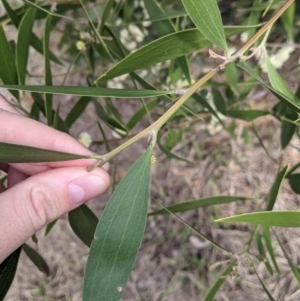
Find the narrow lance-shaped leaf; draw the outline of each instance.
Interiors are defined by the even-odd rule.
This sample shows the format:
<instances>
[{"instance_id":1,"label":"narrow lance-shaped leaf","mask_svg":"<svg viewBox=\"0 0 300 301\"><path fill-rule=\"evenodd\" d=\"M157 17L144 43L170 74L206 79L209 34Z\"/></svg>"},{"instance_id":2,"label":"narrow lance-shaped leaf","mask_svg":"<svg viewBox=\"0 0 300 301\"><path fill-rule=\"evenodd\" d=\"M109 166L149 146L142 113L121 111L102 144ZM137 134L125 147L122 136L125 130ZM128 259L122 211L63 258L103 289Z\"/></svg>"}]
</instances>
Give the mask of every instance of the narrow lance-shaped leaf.
<instances>
[{"instance_id":1,"label":"narrow lance-shaped leaf","mask_svg":"<svg viewBox=\"0 0 300 301\"><path fill-rule=\"evenodd\" d=\"M244 120L251 121L259 117L264 116L269 114L271 112L260 110L227 110L226 113L226 115L230 117Z\"/></svg>"},{"instance_id":2,"label":"narrow lance-shaped leaf","mask_svg":"<svg viewBox=\"0 0 300 301\"><path fill-rule=\"evenodd\" d=\"M288 35L289 40L293 43L294 37L293 33L295 16L296 8L296 1L289 6L289 7L283 14L282 13L281 20L286 31Z\"/></svg>"},{"instance_id":3,"label":"narrow lance-shaped leaf","mask_svg":"<svg viewBox=\"0 0 300 301\"><path fill-rule=\"evenodd\" d=\"M126 136L127 134L127 130L120 120L114 119L107 115L107 114L101 104L95 100L94 103L95 110L98 117L103 121L110 127L114 130L118 132L121 136Z\"/></svg>"},{"instance_id":4,"label":"narrow lance-shaped leaf","mask_svg":"<svg viewBox=\"0 0 300 301\"><path fill-rule=\"evenodd\" d=\"M17 11L15 11L11 8L6 0L2 0L2 3L5 9L6 14L8 15L13 25L15 25L16 28L18 28L19 24L19 18L16 12Z\"/></svg>"},{"instance_id":5,"label":"narrow lance-shaped leaf","mask_svg":"<svg viewBox=\"0 0 300 301\"><path fill-rule=\"evenodd\" d=\"M165 20L163 21L158 21L153 23L153 25L156 29L158 33L159 37L175 32L175 27L173 23L169 20ZM162 15L166 13L164 11L155 0L148 0L143 2L147 10L150 17L150 18L158 15ZM188 64L187 60L185 56L177 58L177 62L181 68L181 69L190 85L191 83L191 78Z\"/></svg>"},{"instance_id":6,"label":"narrow lance-shaped leaf","mask_svg":"<svg viewBox=\"0 0 300 301\"><path fill-rule=\"evenodd\" d=\"M0 69L0 77L2 80L4 84L17 84L17 75L15 61L14 55L7 39L4 30L2 26L0 25L0 61L1 68ZM18 97L18 92L14 91L10 91L17 99Z\"/></svg>"},{"instance_id":7,"label":"narrow lance-shaped leaf","mask_svg":"<svg viewBox=\"0 0 300 301\"><path fill-rule=\"evenodd\" d=\"M300 112L300 104L296 98L294 97L292 98L287 96L283 94L279 91L271 87L264 82L255 71L255 70L250 67L245 61L242 61L236 65L245 71L252 76L263 85L283 103L292 109L297 110L295 111Z\"/></svg>"},{"instance_id":8,"label":"narrow lance-shaped leaf","mask_svg":"<svg viewBox=\"0 0 300 301\"><path fill-rule=\"evenodd\" d=\"M195 228L184 220L174 213L170 211L165 207L163 205L159 204L160 205L164 208L164 210L171 214L172 215L186 226L189 228L202 238L207 241L215 247L231 255L233 255L232 253L223 247L207 236L200 232Z\"/></svg>"},{"instance_id":9,"label":"narrow lance-shaped leaf","mask_svg":"<svg viewBox=\"0 0 300 301\"><path fill-rule=\"evenodd\" d=\"M188 14L200 32L210 41L214 44L223 49L225 53L228 53L228 49L224 31L221 16L216 0L181 0Z\"/></svg>"},{"instance_id":10,"label":"narrow lance-shaped leaf","mask_svg":"<svg viewBox=\"0 0 300 301\"><path fill-rule=\"evenodd\" d=\"M291 187L295 193L300 194L300 174L298 173L296 174L292 174L288 176L289 183Z\"/></svg>"},{"instance_id":11,"label":"narrow lance-shaped leaf","mask_svg":"<svg viewBox=\"0 0 300 301\"><path fill-rule=\"evenodd\" d=\"M39 112L42 112L45 117L46 115L45 103L44 99L41 94L37 93L31 93L32 99L33 97L34 103L32 109L33 110L31 113L36 114L38 115L35 115L36 120L39 120ZM68 133L68 127L59 115L57 111L55 112L52 108L52 115L56 115L58 120L57 119L58 124L57 125L57 129L63 132Z\"/></svg>"},{"instance_id":12,"label":"narrow lance-shaped leaf","mask_svg":"<svg viewBox=\"0 0 300 301\"><path fill-rule=\"evenodd\" d=\"M226 277L232 270L236 264L237 262L236 258L235 260L231 261L228 265L223 271L219 277L216 281L210 288L207 294L203 300L204 301L210 301L214 300L214 297L216 293L217 293L221 286L224 282L226 278Z\"/></svg>"},{"instance_id":13,"label":"narrow lance-shaped leaf","mask_svg":"<svg viewBox=\"0 0 300 301\"><path fill-rule=\"evenodd\" d=\"M85 158L93 158L93 156L82 155L62 152L44 149L29 146L13 144L6 143L0 142L0 163L24 163L47 162L53 162L60 161L73 160Z\"/></svg>"},{"instance_id":14,"label":"narrow lance-shaped leaf","mask_svg":"<svg viewBox=\"0 0 300 301\"><path fill-rule=\"evenodd\" d=\"M257 269L254 269L257 276L259 280L259 281L261 284L263 288L263 289L267 295L270 301L275 301L275 300L265 285L259 276L256 270Z\"/></svg>"},{"instance_id":15,"label":"narrow lance-shaped leaf","mask_svg":"<svg viewBox=\"0 0 300 301\"><path fill-rule=\"evenodd\" d=\"M92 87L65 86L41 86L19 85L0 85L0 88L12 89L12 90L33 92L42 93L48 93L66 95L88 96L93 97L107 97L130 98L134 98L153 97L170 94L172 91L147 90L122 89L115 89Z\"/></svg>"},{"instance_id":16,"label":"narrow lance-shaped leaf","mask_svg":"<svg viewBox=\"0 0 300 301\"><path fill-rule=\"evenodd\" d=\"M185 212L187 211L209 206L222 204L226 204L226 203L249 199L249 198L242 196L216 196L212 197L209 197L196 200L188 201L179 203L166 207L169 211L174 213L177 212ZM168 212L164 209L162 209L149 213L149 215L152 215L165 214Z\"/></svg>"},{"instance_id":17,"label":"narrow lance-shaped leaf","mask_svg":"<svg viewBox=\"0 0 300 301\"><path fill-rule=\"evenodd\" d=\"M100 34L106 22L107 21L110 14L113 6L115 2L114 0L108 0L103 11L102 17L101 20L99 33L100 31Z\"/></svg>"},{"instance_id":18,"label":"narrow lance-shaped leaf","mask_svg":"<svg viewBox=\"0 0 300 301\"><path fill-rule=\"evenodd\" d=\"M271 210L272 210L276 201L279 191L281 185L283 180L284 179L288 169L288 165L282 169L277 175L275 180L270 190L268 197L266 210L270 211Z\"/></svg>"},{"instance_id":19,"label":"narrow lance-shaped leaf","mask_svg":"<svg viewBox=\"0 0 300 301\"><path fill-rule=\"evenodd\" d=\"M26 0L21 0L24 2L29 6L46 13L47 14L51 16L55 16L58 17L70 19L69 17L59 14L53 12L43 7L38 5L32 1Z\"/></svg>"},{"instance_id":20,"label":"narrow lance-shaped leaf","mask_svg":"<svg viewBox=\"0 0 300 301\"><path fill-rule=\"evenodd\" d=\"M2 0L2 3L5 8L5 10L9 16L13 24L16 28L18 28L20 22L18 14L13 10L11 8L6 0ZM30 42L32 47L37 51L42 54L43 54L43 52L42 41L33 33L32 32ZM51 60L57 63L57 64L61 64L61 63L57 57L51 52L50 54Z\"/></svg>"},{"instance_id":21,"label":"narrow lance-shaped leaf","mask_svg":"<svg viewBox=\"0 0 300 301\"><path fill-rule=\"evenodd\" d=\"M24 251L28 257L40 271L48 276L50 276L50 269L47 263L43 257L36 251L28 245L24 243L23 248Z\"/></svg>"},{"instance_id":22,"label":"narrow lance-shaped leaf","mask_svg":"<svg viewBox=\"0 0 300 301\"><path fill-rule=\"evenodd\" d=\"M22 247L21 247L16 250L3 261L0 265L0 300L4 300L5 296L7 293L9 289L14 278L18 263L20 254Z\"/></svg>"},{"instance_id":23,"label":"narrow lance-shaped leaf","mask_svg":"<svg viewBox=\"0 0 300 301\"><path fill-rule=\"evenodd\" d=\"M143 19L139 21L134 22L136 23L141 23L146 21L155 22L160 21L177 18L183 17L187 16L187 15L186 11L173 11L171 12L166 12L159 14L156 15L148 18L147 19ZM145 2L147 2L146 0Z\"/></svg>"},{"instance_id":24,"label":"narrow lance-shaped leaf","mask_svg":"<svg viewBox=\"0 0 300 301\"><path fill-rule=\"evenodd\" d=\"M54 220L54 221L48 224L45 228L44 236L48 235L58 220Z\"/></svg>"},{"instance_id":25,"label":"narrow lance-shaped leaf","mask_svg":"<svg viewBox=\"0 0 300 301\"><path fill-rule=\"evenodd\" d=\"M217 222L239 222L252 224L259 225L271 226L284 227L300 227L300 211L295 211L289 210L291 211L275 211L255 212L237 215L229 217L221 218L214 221Z\"/></svg>"},{"instance_id":26,"label":"narrow lance-shaped leaf","mask_svg":"<svg viewBox=\"0 0 300 301\"><path fill-rule=\"evenodd\" d=\"M218 111L224 115L226 115L227 108L226 107L226 103L221 93L217 88L213 87L212 90L213 99L215 106Z\"/></svg>"},{"instance_id":27,"label":"narrow lance-shaped leaf","mask_svg":"<svg viewBox=\"0 0 300 301\"><path fill-rule=\"evenodd\" d=\"M289 265L298 283L298 287L300 287L300 273L297 267L296 267L291 259L287 253L284 247L279 239L275 233L276 238L281 249L285 257L288 262Z\"/></svg>"},{"instance_id":28,"label":"narrow lance-shaped leaf","mask_svg":"<svg viewBox=\"0 0 300 301\"><path fill-rule=\"evenodd\" d=\"M276 261L276 257L275 256L270 233L270 227L266 226L263 226L262 228L263 232L262 235L265 241L266 247L268 251L272 262L277 273L279 274L280 272L279 268Z\"/></svg>"},{"instance_id":29,"label":"narrow lance-shaped leaf","mask_svg":"<svg viewBox=\"0 0 300 301\"><path fill-rule=\"evenodd\" d=\"M162 152L169 158L172 158L177 160L186 162L190 164L195 164L191 161L189 161L189 160L179 156L174 153L170 151L160 143L160 135L157 142L157 143Z\"/></svg>"},{"instance_id":30,"label":"narrow lance-shaped leaf","mask_svg":"<svg viewBox=\"0 0 300 301\"><path fill-rule=\"evenodd\" d=\"M117 187L109 201L101 217L96 230L95 237L92 243L86 269L84 281L83 296L83 301L109 301L119 300L134 264L143 235L147 216L147 212L149 192L150 161L153 145L147 149L147 150L134 164L130 169Z\"/></svg>"},{"instance_id":31,"label":"narrow lance-shaped leaf","mask_svg":"<svg viewBox=\"0 0 300 301\"><path fill-rule=\"evenodd\" d=\"M266 55L265 54L265 59L267 68L268 76L272 87L276 89L288 97L292 99L297 99L297 98L287 85L280 75L274 67L271 62L268 56ZM281 126L281 146L283 150L289 143L296 129L296 125L287 121L283 120ZM286 108L285 112L284 117L294 121L298 118L298 114L293 110L289 108ZM300 101L298 98L298 103L300 103Z\"/></svg>"},{"instance_id":32,"label":"narrow lance-shaped leaf","mask_svg":"<svg viewBox=\"0 0 300 301\"><path fill-rule=\"evenodd\" d=\"M123 59L104 74L99 77L96 81L102 80L106 80L140 69L151 66L154 64L179 57L210 46L212 43L196 29L190 29L167 35L152 42L140 48ZM227 37L240 33L249 28L250 27L225 27L225 33ZM146 56L148 60L144 60Z\"/></svg>"},{"instance_id":33,"label":"narrow lance-shaped leaf","mask_svg":"<svg viewBox=\"0 0 300 301\"><path fill-rule=\"evenodd\" d=\"M68 114L65 120L65 124L66 124L69 130L71 127L78 118L83 112L91 100L91 97L86 97L84 96L80 98L73 107Z\"/></svg>"},{"instance_id":34,"label":"narrow lance-shaped leaf","mask_svg":"<svg viewBox=\"0 0 300 301\"><path fill-rule=\"evenodd\" d=\"M26 72L28 58L30 41L31 37L32 29L35 19L36 11L34 8L30 8L24 15L20 23L17 41L16 50L16 54L17 70L18 74L19 82L21 85L25 84Z\"/></svg>"},{"instance_id":35,"label":"narrow lance-shaped leaf","mask_svg":"<svg viewBox=\"0 0 300 301\"><path fill-rule=\"evenodd\" d=\"M257 247L260 257L260 259L264 264L268 272L269 272L271 276L273 275L273 271L271 266L266 256L265 248L262 242L262 237L260 233L258 231L255 236L256 240Z\"/></svg>"},{"instance_id":36,"label":"narrow lance-shaped leaf","mask_svg":"<svg viewBox=\"0 0 300 301\"><path fill-rule=\"evenodd\" d=\"M288 97L293 99L295 96L293 92L290 89L277 71L274 67L267 54L265 54L264 58L266 63L267 69L268 77L273 88L280 92Z\"/></svg>"},{"instance_id":37,"label":"narrow lance-shaped leaf","mask_svg":"<svg viewBox=\"0 0 300 301\"><path fill-rule=\"evenodd\" d=\"M77 236L78 236L89 248L91 244L94 237L95 230L98 222L98 219L92 211L85 205L81 205L81 206L75 209L68 214L69 223L72 229Z\"/></svg>"},{"instance_id":38,"label":"narrow lance-shaped leaf","mask_svg":"<svg viewBox=\"0 0 300 301\"><path fill-rule=\"evenodd\" d=\"M155 107L156 107L159 102L159 99L156 99L146 103L146 105L141 108L137 111L136 112L131 118L128 122L126 126L130 131L145 115L146 115L148 111L149 111Z\"/></svg>"},{"instance_id":39,"label":"narrow lance-shaped leaf","mask_svg":"<svg viewBox=\"0 0 300 301\"><path fill-rule=\"evenodd\" d=\"M49 42L50 38L50 34L52 17L53 16L49 15L46 20L44 32L43 45L44 54L45 72L45 85L50 86L52 86L52 78L50 60L50 54L49 50L50 44ZM52 94L46 94L45 97L45 108L47 121L48 125L52 126Z\"/></svg>"},{"instance_id":40,"label":"narrow lance-shaped leaf","mask_svg":"<svg viewBox=\"0 0 300 301\"><path fill-rule=\"evenodd\" d=\"M297 112L289 108L286 108L286 110L284 116L285 119L282 120L281 125L281 132L280 137L281 147L282 149L286 148L289 144L296 130L297 126L297 125L286 120L287 119L293 121L297 120L298 116Z\"/></svg>"}]
</instances>

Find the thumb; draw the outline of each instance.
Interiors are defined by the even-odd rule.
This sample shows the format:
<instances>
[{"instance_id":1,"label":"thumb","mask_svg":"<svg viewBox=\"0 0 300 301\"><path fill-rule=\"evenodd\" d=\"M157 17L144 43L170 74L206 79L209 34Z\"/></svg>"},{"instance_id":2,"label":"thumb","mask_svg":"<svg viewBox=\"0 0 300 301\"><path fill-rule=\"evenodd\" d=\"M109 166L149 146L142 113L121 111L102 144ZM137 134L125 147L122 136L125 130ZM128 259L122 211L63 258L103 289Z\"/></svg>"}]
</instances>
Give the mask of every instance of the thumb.
<instances>
[{"instance_id":1,"label":"thumb","mask_svg":"<svg viewBox=\"0 0 300 301\"><path fill-rule=\"evenodd\" d=\"M34 175L22 181L0 194L0 263L11 253L21 245L36 232L49 223L79 206L83 203L104 193L108 188L110 184L110 178L105 170L97 168L88 173L84 167L66 167L62 168L58 168Z\"/></svg>"}]
</instances>

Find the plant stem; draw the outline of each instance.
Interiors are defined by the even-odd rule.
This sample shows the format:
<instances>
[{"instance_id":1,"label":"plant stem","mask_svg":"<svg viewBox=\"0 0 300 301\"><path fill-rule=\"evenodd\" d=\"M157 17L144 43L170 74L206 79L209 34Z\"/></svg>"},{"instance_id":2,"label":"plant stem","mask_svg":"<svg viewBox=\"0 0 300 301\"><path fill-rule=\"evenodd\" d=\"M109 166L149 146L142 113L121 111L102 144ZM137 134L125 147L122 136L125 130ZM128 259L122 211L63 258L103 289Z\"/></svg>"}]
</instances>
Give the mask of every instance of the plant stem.
<instances>
[{"instance_id":1,"label":"plant stem","mask_svg":"<svg viewBox=\"0 0 300 301\"><path fill-rule=\"evenodd\" d=\"M219 71L224 69L225 65L237 59L242 58L243 55L274 23L283 13L295 0L288 0L263 27L238 50L229 58L215 68L210 71L194 84L188 88L186 92L182 95L170 109L151 125L118 147L112 151L102 156L101 155L102 159L98 166L101 166L124 149L140 139L146 136L151 134L156 137L158 131L171 117L199 88L213 77Z\"/></svg>"}]
</instances>

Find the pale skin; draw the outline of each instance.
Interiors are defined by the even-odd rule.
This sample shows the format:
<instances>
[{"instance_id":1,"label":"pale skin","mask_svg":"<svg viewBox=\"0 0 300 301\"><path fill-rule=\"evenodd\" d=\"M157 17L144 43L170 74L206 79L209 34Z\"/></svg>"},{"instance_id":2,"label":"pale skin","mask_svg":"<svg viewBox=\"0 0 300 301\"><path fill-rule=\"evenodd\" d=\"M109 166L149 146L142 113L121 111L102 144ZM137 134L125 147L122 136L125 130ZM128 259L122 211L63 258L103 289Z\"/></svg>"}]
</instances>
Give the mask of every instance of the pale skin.
<instances>
[{"instance_id":1,"label":"pale skin","mask_svg":"<svg viewBox=\"0 0 300 301\"><path fill-rule=\"evenodd\" d=\"M95 160L85 159L72 161L43 163L28 163L6 164L0 163L0 169L8 173L8 181L7 188L0 182L0 263L35 233L57 218L81 205L85 202L106 192L110 185L110 178L105 168L95 168L92 172L87 172L86 167L95 163ZM25 145L48 149L85 155L91 155L91 152L70 136L29 118L23 116L9 104L5 98L0 93L0 141L2 142Z\"/></svg>"}]
</instances>

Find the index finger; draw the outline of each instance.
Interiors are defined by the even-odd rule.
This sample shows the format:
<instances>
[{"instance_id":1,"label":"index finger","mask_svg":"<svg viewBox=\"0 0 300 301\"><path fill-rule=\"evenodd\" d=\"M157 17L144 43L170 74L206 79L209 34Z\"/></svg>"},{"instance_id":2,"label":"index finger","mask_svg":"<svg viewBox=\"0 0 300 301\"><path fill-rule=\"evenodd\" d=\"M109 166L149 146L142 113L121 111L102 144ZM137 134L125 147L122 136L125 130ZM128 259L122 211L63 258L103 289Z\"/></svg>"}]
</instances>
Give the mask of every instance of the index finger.
<instances>
[{"instance_id":1,"label":"index finger","mask_svg":"<svg viewBox=\"0 0 300 301\"><path fill-rule=\"evenodd\" d=\"M67 134L54 129L42 123L12 112L2 109L3 107L8 108L5 100L0 97L0 142L24 145L58 151L83 155L91 155L93 153L87 149L71 136ZM96 161L93 159L78 159L80 160L57 162L10 164L19 170L29 175L33 174L53 168L59 167L78 166L86 166L94 164Z\"/></svg>"}]
</instances>

